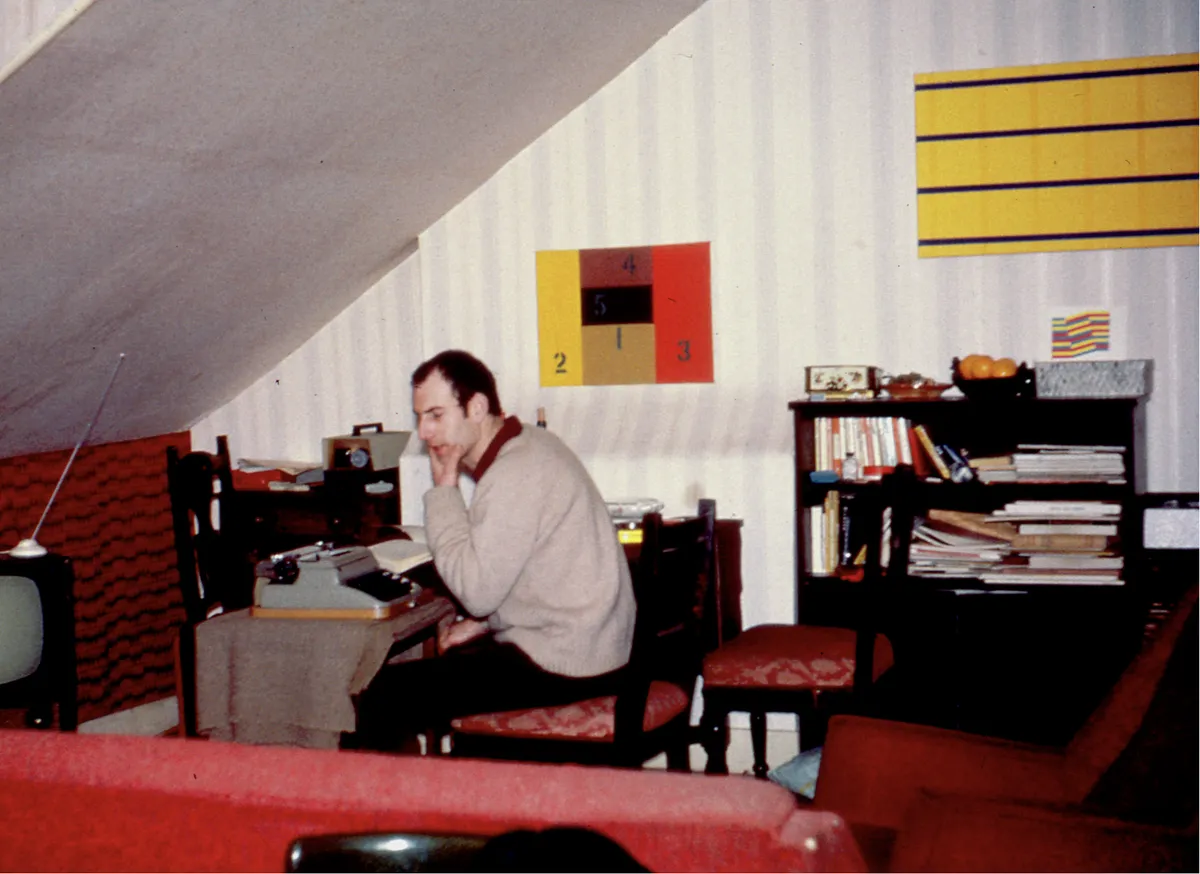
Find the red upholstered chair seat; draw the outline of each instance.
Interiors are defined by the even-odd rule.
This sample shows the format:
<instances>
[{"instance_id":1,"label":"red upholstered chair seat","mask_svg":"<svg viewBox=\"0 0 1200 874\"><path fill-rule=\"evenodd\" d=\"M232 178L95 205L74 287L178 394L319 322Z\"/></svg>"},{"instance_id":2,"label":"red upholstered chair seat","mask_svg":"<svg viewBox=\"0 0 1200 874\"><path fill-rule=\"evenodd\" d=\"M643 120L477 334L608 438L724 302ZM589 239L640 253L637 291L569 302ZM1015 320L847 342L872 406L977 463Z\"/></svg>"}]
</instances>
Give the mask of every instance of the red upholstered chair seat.
<instances>
[{"instance_id":1,"label":"red upholstered chair seat","mask_svg":"<svg viewBox=\"0 0 1200 874\"><path fill-rule=\"evenodd\" d=\"M553 707L534 708L476 715L455 719L450 723L455 733L501 735L508 737L536 739L563 739L604 742L612 742L614 735L616 696L605 696ZM690 707L690 697L672 683L654 680L650 687L642 730L648 732L663 725Z\"/></svg>"},{"instance_id":2,"label":"red upholstered chair seat","mask_svg":"<svg viewBox=\"0 0 1200 874\"><path fill-rule=\"evenodd\" d=\"M703 670L705 688L741 687L820 690L852 687L854 677L856 634L854 630L830 627L766 624L750 628L705 658ZM872 679L877 678L895 663L892 646L885 636L878 635L875 640Z\"/></svg>"}]
</instances>

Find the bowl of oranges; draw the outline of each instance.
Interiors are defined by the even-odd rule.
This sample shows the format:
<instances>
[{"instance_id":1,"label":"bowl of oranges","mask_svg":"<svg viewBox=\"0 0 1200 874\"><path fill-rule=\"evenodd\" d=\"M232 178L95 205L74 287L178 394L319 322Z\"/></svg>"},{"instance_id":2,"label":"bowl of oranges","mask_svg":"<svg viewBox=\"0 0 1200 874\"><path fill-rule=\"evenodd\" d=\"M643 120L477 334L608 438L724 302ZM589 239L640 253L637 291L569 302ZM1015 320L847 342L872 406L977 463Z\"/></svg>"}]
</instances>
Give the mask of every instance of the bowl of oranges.
<instances>
[{"instance_id":1,"label":"bowl of oranges","mask_svg":"<svg viewBox=\"0 0 1200 874\"><path fill-rule=\"evenodd\" d=\"M981 354L970 354L961 359L954 358L952 364L952 381L971 400L995 401L1034 396L1034 371L1024 363L1019 364L1011 358L996 358Z\"/></svg>"}]
</instances>

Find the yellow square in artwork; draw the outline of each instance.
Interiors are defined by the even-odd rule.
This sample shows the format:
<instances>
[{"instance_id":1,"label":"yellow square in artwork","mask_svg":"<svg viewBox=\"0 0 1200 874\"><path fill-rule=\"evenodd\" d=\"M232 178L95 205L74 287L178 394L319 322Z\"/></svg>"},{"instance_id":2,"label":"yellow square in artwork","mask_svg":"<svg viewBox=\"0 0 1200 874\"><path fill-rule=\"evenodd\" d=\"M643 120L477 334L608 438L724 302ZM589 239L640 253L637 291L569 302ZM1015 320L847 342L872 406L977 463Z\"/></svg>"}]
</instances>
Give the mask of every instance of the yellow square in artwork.
<instances>
[{"instance_id":1,"label":"yellow square in artwork","mask_svg":"<svg viewBox=\"0 0 1200 874\"><path fill-rule=\"evenodd\" d=\"M656 383L655 347L655 325L642 323L583 326L583 384L590 385Z\"/></svg>"}]
</instances>

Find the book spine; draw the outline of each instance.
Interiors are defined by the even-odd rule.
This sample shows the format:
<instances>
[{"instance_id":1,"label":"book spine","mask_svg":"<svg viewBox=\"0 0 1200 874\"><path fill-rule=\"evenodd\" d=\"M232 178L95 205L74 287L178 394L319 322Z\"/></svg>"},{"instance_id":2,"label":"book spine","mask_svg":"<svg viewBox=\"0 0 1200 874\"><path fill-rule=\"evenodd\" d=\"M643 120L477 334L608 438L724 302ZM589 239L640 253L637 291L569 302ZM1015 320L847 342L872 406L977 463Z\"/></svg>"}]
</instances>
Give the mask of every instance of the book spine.
<instances>
[{"instance_id":1,"label":"book spine","mask_svg":"<svg viewBox=\"0 0 1200 874\"><path fill-rule=\"evenodd\" d=\"M950 480L950 470L938 453L935 445L923 425L914 425L913 429L925 453L940 477L946 480Z\"/></svg>"},{"instance_id":2,"label":"book spine","mask_svg":"<svg viewBox=\"0 0 1200 874\"><path fill-rule=\"evenodd\" d=\"M823 522L825 535L823 547L823 573L832 574L836 569L840 512L839 507L839 494L835 489L826 493L824 518Z\"/></svg>"},{"instance_id":3,"label":"book spine","mask_svg":"<svg viewBox=\"0 0 1200 874\"><path fill-rule=\"evenodd\" d=\"M922 478L926 478L933 475L935 471L927 457L916 433L916 426L910 423L908 431L909 452L916 475Z\"/></svg>"},{"instance_id":4,"label":"book spine","mask_svg":"<svg viewBox=\"0 0 1200 874\"><path fill-rule=\"evenodd\" d=\"M1018 529L1020 534L1029 535L1077 535L1114 536L1118 533L1116 524L1058 523L1054 522L1044 523L1023 523L1019 524Z\"/></svg>"},{"instance_id":5,"label":"book spine","mask_svg":"<svg viewBox=\"0 0 1200 874\"><path fill-rule=\"evenodd\" d=\"M832 444L832 450L831 467L840 480L843 474L843 463L845 456L842 431L842 421L841 417L833 417L831 420Z\"/></svg>"},{"instance_id":6,"label":"book spine","mask_svg":"<svg viewBox=\"0 0 1200 874\"><path fill-rule=\"evenodd\" d=\"M806 508L808 515L808 552L806 565L808 573L815 575L823 574L822 546L824 537L823 530L823 506L811 506Z\"/></svg>"},{"instance_id":7,"label":"book spine","mask_svg":"<svg viewBox=\"0 0 1200 874\"><path fill-rule=\"evenodd\" d=\"M893 419L894 435L899 463L913 465L912 449L910 439L910 423L905 417L897 417Z\"/></svg>"},{"instance_id":8,"label":"book spine","mask_svg":"<svg viewBox=\"0 0 1200 874\"><path fill-rule=\"evenodd\" d=\"M1108 547L1108 537L1093 535L1049 534L1017 534L1012 541L1012 548L1017 551L1051 551L1055 550L1070 551L1089 551L1100 552Z\"/></svg>"}]
</instances>

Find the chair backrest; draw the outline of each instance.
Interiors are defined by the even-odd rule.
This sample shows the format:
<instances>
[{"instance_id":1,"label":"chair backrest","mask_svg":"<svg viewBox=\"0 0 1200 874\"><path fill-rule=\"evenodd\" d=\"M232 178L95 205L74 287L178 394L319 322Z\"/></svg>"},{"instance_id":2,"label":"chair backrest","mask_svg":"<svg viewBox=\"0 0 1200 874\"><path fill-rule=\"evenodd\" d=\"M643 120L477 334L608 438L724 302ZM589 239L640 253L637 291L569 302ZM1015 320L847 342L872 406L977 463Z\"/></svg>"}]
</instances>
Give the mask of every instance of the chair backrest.
<instances>
[{"instance_id":1,"label":"chair backrest","mask_svg":"<svg viewBox=\"0 0 1200 874\"><path fill-rule=\"evenodd\" d=\"M180 456L174 447L167 448L167 470L178 567L187 621L193 625L204 620L218 605L228 610L249 606L252 595L252 580L247 579L247 568L232 543L232 532L220 530L222 497L232 494L232 478L226 437L219 436L215 455L197 450ZM214 507L217 511L218 525L213 524Z\"/></svg>"},{"instance_id":2,"label":"chair backrest","mask_svg":"<svg viewBox=\"0 0 1200 874\"><path fill-rule=\"evenodd\" d=\"M868 713L870 709L876 639L880 622L879 607L884 586L894 589L907 579L914 515L915 474L911 465L898 465L894 472L886 474L880 482L863 487L856 493L854 511L866 545L866 558L862 585L864 596L861 600L856 629L854 691L856 712Z\"/></svg>"},{"instance_id":3,"label":"chair backrest","mask_svg":"<svg viewBox=\"0 0 1200 874\"><path fill-rule=\"evenodd\" d=\"M1113 795L1108 785L1118 778L1128 781L1120 790L1130 798L1146 787L1133 784L1145 779L1158 780L1172 771L1185 772L1192 781L1191 812L1195 815L1197 708L1196 606L1199 589L1194 581L1154 637L1131 662L1112 689L1067 746L1066 754L1067 797L1081 802L1091 794Z\"/></svg>"},{"instance_id":4,"label":"chair backrest","mask_svg":"<svg viewBox=\"0 0 1200 874\"><path fill-rule=\"evenodd\" d=\"M704 618L708 588L715 574L714 561L716 508L713 499L703 499L696 516L664 521L659 513L647 514L643 520L643 541L633 576L637 608L633 646L623 691L617 696L615 719L615 743L633 743L640 734L651 681L660 680L677 684L690 700L702 663Z\"/></svg>"}]
</instances>

